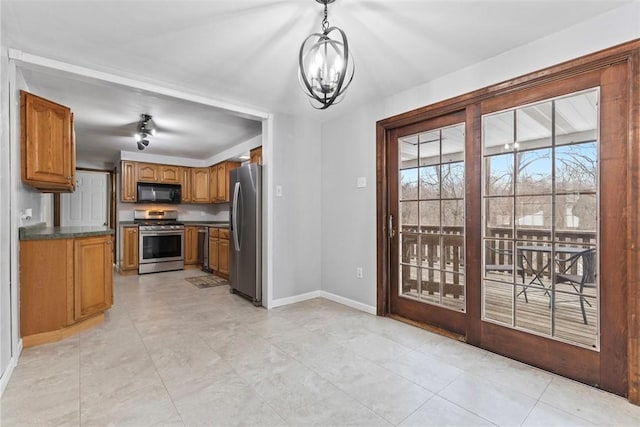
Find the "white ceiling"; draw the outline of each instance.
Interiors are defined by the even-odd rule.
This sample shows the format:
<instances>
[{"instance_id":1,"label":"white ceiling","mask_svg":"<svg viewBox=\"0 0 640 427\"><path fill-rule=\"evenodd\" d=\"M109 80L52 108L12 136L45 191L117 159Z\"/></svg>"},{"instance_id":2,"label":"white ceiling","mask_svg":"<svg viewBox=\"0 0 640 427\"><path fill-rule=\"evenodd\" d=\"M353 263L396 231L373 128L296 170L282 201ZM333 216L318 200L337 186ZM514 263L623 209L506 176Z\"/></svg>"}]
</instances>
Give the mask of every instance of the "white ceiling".
<instances>
[{"instance_id":1,"label":"white ceiling","mask_svg":"<svg viewBox=\"0 0 640 427\"><path fill-rule=\"evenodd\" d=\"M302 114L321 121L375 98L389 96L562 29L630 2L626 0L520 0L484 1L338 0L329 6L329 21L346 31L356 64L355 78L343 102L324 111L316 111L309 104L299 87L297 77L297 55L300 44L307 35L320 29L322 6L312 0L233 0L229 1L151 0L124 1L2 0L2 44L25 52L263 111ZM147 150L151 153L197 158L207 157L260 132L259 124L207 107L112 85L81 80L69 80L69 76L32 70L24 73L31 90L72 107L76 116L79 156L103 157L121 150L137 150L129 134L140 113L152 113L161 131Z\"/></svg>"}]
</instances>

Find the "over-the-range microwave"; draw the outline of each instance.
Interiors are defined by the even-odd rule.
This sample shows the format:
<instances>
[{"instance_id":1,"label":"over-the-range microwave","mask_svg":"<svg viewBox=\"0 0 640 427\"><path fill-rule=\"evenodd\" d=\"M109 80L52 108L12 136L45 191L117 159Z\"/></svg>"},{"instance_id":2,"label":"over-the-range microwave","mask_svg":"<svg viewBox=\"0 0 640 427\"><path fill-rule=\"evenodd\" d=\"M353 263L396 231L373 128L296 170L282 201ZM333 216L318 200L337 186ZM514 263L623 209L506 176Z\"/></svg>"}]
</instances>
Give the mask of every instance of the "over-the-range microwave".
<instances>
[{"instance_id":1,"label":"over-the-range microwave","mask_svg":"<svg viewBox=\"0 0 640 427\"><path fill-rule=\"evenodd\" d=\"M149 183L137 182L137 203L152 203L175 204L179 204L181 201L181 185L175 184L167 184Z\"/></svg>"}]
</instances>

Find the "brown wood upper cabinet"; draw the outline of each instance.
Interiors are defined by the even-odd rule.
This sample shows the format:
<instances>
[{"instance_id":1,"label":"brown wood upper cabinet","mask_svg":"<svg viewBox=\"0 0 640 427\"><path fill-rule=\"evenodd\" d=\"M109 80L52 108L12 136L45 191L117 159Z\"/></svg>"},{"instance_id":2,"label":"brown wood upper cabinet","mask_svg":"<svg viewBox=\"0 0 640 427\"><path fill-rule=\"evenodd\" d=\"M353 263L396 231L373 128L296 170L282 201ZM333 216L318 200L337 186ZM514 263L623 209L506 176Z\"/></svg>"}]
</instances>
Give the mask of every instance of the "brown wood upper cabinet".
<instances>
[{"instance_id":1,"label":"brown wood upper cabinet","mask_svg":"<svg viewBox=\"0 0 640 427\"><path fill-rule=\"evenodd\" d=\"M136 165L136 182L160 182L159 175L159 167L160 165L148 163L141 163L137 162Z\"/></svg>"},{"instance_id":2,"label":"brown wood upper cabinet","mask_svg":"<svg viewBox=\"0 0 640 427\"><path fill-rule=\"evenodd\" d=\"M21 174L23 182L32 186L41 191L56 192L72 192L75 188L75 141L73 137L73 116L69 108L21 90Z\"/></svg>"},{"instance_id":3,"label":"brown wood upper cabinet","mask_svg":"<svg viewBox=\"0 0 640 427\"><path fill-rule=\"evenodd\" d=\"M137 198L136 189L136 163L129 161L121 161L121 172L120 176L121 182L121 202L135 202Z\"/></svg>"},{"instance_id":4,"label":"brown wood upper cabinet","mask_svg":"<svg viewBox=\"0 0 640 427\"><path fill-rule=\"evenodd\" d=\"M181 171L179 166L165 165L159 165L159 177L161 183L174 184L181 184Z\"/></svg>"},{"instance_id":5,"label":"brown wood upper cabinet","mask_svg":"<svg viewBox=\"0 0 640 427\"><path fill-rule=\"evenodd\" d=\"M262 146L250 150L250 163L256 163L261 165L262 163Z\"/></svg>"},{"instance_id":6,"label":"brown wood upper cabinet","mask_svg":"<svg viewBox=\"0 0 640 427\"><path fill-rule=\"evenodd\" d=\"M191 168L192 175L191 186L191 202L196 203L210 203L210 177L209 168Z\"/></svg>"},{"instance_id":7,"label":"brown wood upper cabinet","mask_svg":"<svg viewBox=\"0 0 640 427\"><path fill-rule=\"evenodd\" d=\"M187 167L180 167L181 181L181 201L184 203L190 203L192 200L192 177L191 168Z\"/></svg>"},{"instance_id":8,"label":"brown wood upper cabinet","mask_svg":"<svg viewBox=\"0 0 640 427\"><path fill-rule=\"evenodd\" d=\"M240 163L236 162L227 161L216 165L212 166L212 171L215 167L216 172L216 176L217 182L215 194L211 196L213 202L230 202L229 183L229 175L230 171L240 166Z\"/></svg>"}]
</instances>

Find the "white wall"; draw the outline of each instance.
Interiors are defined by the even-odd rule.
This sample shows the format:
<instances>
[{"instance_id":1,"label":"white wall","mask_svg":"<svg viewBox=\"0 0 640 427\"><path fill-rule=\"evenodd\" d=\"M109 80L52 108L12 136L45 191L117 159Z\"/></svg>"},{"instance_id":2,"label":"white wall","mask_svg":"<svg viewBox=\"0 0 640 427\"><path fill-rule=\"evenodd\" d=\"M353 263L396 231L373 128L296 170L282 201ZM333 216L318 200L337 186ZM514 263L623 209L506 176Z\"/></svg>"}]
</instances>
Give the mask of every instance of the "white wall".
<instances>
[{"instance_id":1,"label":"white wall","mask_svg":"<svg viewBox=\"0 0 640 427\"><path fill-rule=\"evenodd\" d=\"M321 166L320 125L314 121L283 114L276 114L273 121L273 157L269 160L269 166L273 172L273 182L268 191L276 194L276 186L282 186L282 196L275 196L273 200L272 270L273 278L272 297L276 306L280 300L320 290L321 278Z\"/></svg>"},{"instance_id":2,"label":"white wall","mask_svg":"<svg viewBox=\"0 0 640 427\"><path fill-rule=\"evenodd\" d=\"M337 295L371 306L376 305L376 279L375 275L376 241L375 229L376 195L375 125L370 125L372 117L381 117L382 108L380 104L372 103L355 112L323 126L322 139L322 290ZM357 177L366 177L366 188L356 188ZM356 270L359 266L363 268L363 279L356 278Z\"/></svg>"},{"instance_id":3,"label":"white wall","mask_svg":"<svg viewBox=\"0 0 640 427\"><path fill-rule=\"evenodd\" d=\"M20 89L29 90L23 79L16 69L14 63L8 61L6 50L3 47L1 58L1 86L0 90L2 110L1 131L0 141L2 145L0 152L1 157L0 192L3 209L0 215L0 241L0 247L3 259L0 265L0 349L0 371L4 372L0 380L0 393L6 386L10 373L17 362L21 347L19 317L19 250L18 227L43 222L52 224L52 196L40 193L21 182L20 121ZM32 209L32 218L28 220L21 220L20 213L27 208Z\"/></svg>"},{"instance_id":4,"label":"white wall","mask_svg":"<svg viewBox=\"0 0 640 427\"><path fill-rule=\"evenodd\" d=\"M10 181L11 173L10 148L9 121L9 102L8 95L9 91L8 58L4 48L0 56L0 111L1 115L0 126L0 200L6 201L0 205L0 254L4 254L0 259L0 379L2 386L0 386L0 394L7 382L6 378L11 374L7 370L11 362L12 354L12 330L11 295L10 291L11 281L10 267L11 263L10 256L11 248L10 244L11 226Z\"/></svg>"},{"instance_id":5,"label":"white wall","mask_svg":"<svg viewBox=\"0 0 640 427\"><path fill-rule=\"evenodd\" d=\"M375 148L375 125L378 120L424 106L593 52L640 37L640 2L635 2L559 32L380 101L373 100L338 119L325 122L322 126L322 290L368 305L376 305L376 264L375 241L376 237ZM355 190L355 176L367 176L368 188ZM364 267L364 278L360 280L354 278L356 265Z\"/></svg>"}]
</instances>

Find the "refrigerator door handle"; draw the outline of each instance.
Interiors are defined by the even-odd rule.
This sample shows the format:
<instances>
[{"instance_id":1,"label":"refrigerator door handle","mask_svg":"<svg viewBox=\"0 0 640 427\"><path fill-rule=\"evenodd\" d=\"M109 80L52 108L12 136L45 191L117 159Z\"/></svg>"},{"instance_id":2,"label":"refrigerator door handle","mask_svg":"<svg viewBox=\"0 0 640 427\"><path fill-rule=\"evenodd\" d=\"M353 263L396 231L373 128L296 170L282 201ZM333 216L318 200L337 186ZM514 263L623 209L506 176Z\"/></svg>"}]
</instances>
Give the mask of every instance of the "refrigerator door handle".
<instances>
[{"instance_id":1,"label":"refrigerator door handle","mask_svg":"<svg viewBox=\"0 0 640 427\"><path fill-rule=\"evenodd\" d=\"M239 251L238 227L237 223L238 213L237 209L238 207L238 200L240 189L240 183L236 182L234 188L232 209L233 215L232 222L234 243L235 251Z\"/></svg>"}]
</instances>

